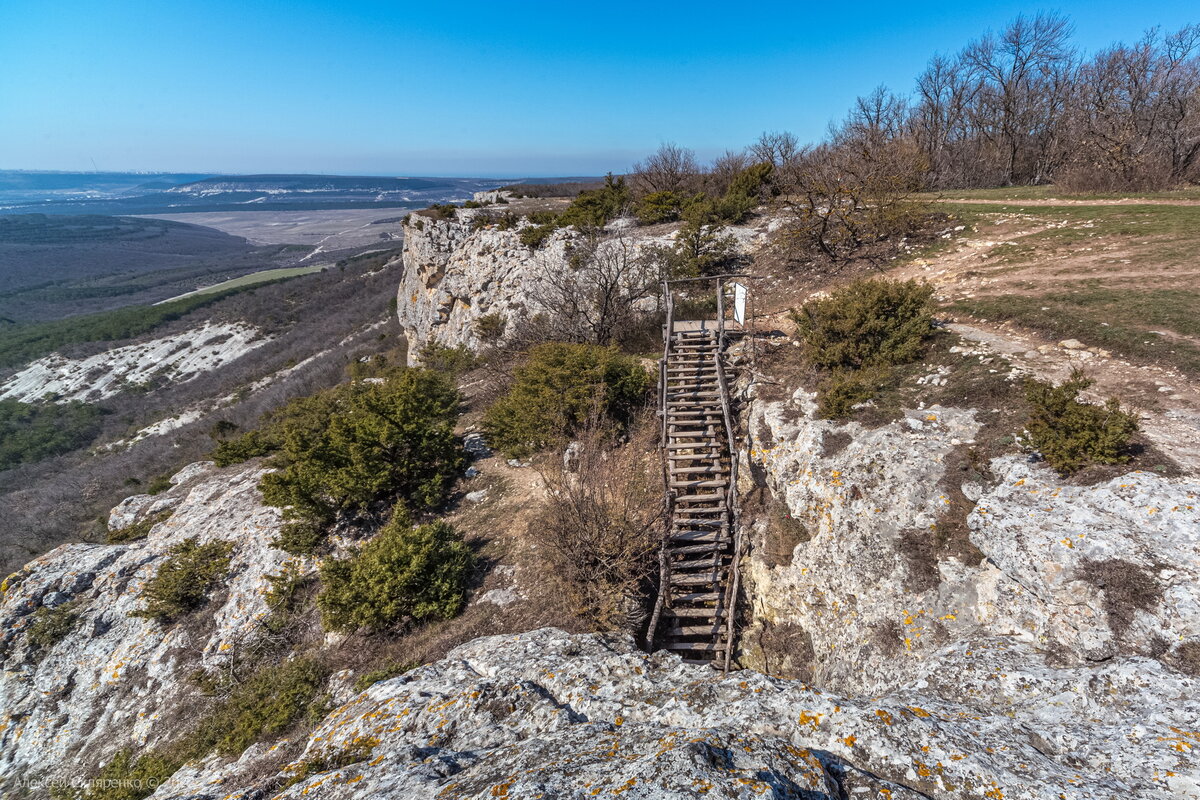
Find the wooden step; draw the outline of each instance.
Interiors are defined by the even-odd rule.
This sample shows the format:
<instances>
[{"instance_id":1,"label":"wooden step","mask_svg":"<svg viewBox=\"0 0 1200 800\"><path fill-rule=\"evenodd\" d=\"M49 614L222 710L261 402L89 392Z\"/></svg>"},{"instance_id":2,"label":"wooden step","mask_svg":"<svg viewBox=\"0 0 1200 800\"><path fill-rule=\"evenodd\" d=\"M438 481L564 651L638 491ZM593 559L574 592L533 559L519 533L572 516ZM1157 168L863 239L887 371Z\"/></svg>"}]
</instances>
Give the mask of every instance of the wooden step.
<instances>
[{"instance_id":1,"label":"wooden step","mask_svg":"<svg viewBox=\"0 0 1200 800\"><path fill-rule=\"evenodd\" d=\"M677 546L672 546L669 542L666 546L667 553L671 556L690 556L721 551L723 555L728 555L724 551L724 544L719 541L712 543Z\"/></svg>"},{"instance_id":2,"label":"wooden step","mask_svg":"<svg viewBox=\"0 0 1200 800\"><path fill-rule=\"evenodd\" d=\"M674 553L676 549L682 549L687 546L702 545L726 548L732 540L724 531L692 531L672 533L668 538L666 548L668 553Z\"/></svg>"},{"instance_id":3,"label":"wooden step","mask_svg":"<svg viewBox=\"0 0 1200 800\"><path fill-rule=\"evenodd\" d=\"M674 618L685 618L692 620L698 617L702 618L706 616L719 619L727 615L726 609L721 608L672 607L664 610L664 621L670 621Z\"/></svg>"},{"instance_id":4,"label":"wooden step","mask_svg":"<svg viewBox=\"0 0 1200 800\"><path fill-rule=\"evenodd\" d=\"M726 626L719 623L695 625L671 626L666 629L667 636L695 636L722 637L728 632Z\"/></svg>"},{"instance_id":5,"label":"wooden step","mask_svg":"<svg viewBox=\"0 0 1200 800\"><path fill-rule=\"evenodd\" d=\"M671 574L670 579L670 585L675 586L715 585L722 582L724 576L723 572L713 571L708 572L679 574Z\"/></svg>"},{"instance_id":6,"label":"wooden step","mask_svg":"<svg viewBox=\"0 0 1200 800\"><path fill-rule=\"evenodd\" d=\"M670 596L672 605L670 612L674 614L679 615L684 609L673 604L684 602L690 603L707 602L714 602L719 601L722 595L716 592L695 592L675 594ZM714 613L716 609L703 609L693 608L687 610L702 610L710 613Z\"/></svg>"},{"instance_id":7,"label":"wooden step","mask_svg":"<svg viewBox=\"0 0 1200 800\"><path fill-rule=\"evenodd\" d=\"M697 617L706 617L719 618L727 616L726 610L721 608L672 607L674 608L664 609L664 619L669 620L673 617L694 619Z\"/></svg>"},{"instance_id":8,"label":"wooden step","mask_svg":"<svg viewBox=\"0 0 1200 800\"><path fill-rule=\"evenodd\" d=\"M671 481L668 485L672 488L706 488L727 487L729 483L728 480L716 479L710 480L689 480Z\"/></svg>"},{"instance_id":9,"label":"wooden step","mask_svg":"<svg viewBox=\"0 0 1200 800\"><path fill-rule=\"evenodd\" d=\"M725 494L722 492L707 493L691 495L680 494L676 496L676 502L698 503L699 502L719 502L725 500Z\"/></svg>"},{"instance_id":10,"label":"wooden step","mask_svg":"<svg viewBox=\"0 0 1200 800\"><path fill-rule=\"evenodd\" d=\"M713 543L726 540L727 531L722 521L719 526L707 527L696 525L694 529L674 528L669 532L669 541L673 544Z\"/></svg>"},{"instance_id":11,"label":"wooden step","mask_svg":"<svg viewBox=\"0 0 1200 800\"><path fill-rule=\"evenodd\" d=\"M669 471L671 475L690 473L697 473L712 474L729 473L729 467L719 466L707 465L705 466L683 467L670 467Z\"/></svg>"},{"instance_id":12,"label":"wooden step","mask_svg":"<svg viewBox=\"0 0 1200 800\"><path fill-rule=\"evenodd\" d=\"M726 647L722 642L721 644L710 642L670 642L663 645L663 649L670 651L691 651L724 652Z\"/></svg>"},{"instance_id":13,"label":"wooden step","mask_svg":"<svg viewBox=\"0 0 1200 800\"><path fill-rule=\"evenodd\" d=\"M712 556L704 558L670 562L670 568L672 571L679 570L679 571L714 568L714 560L717 562L715 567L723 567L728 565L721 563L721 559L727 554L720 556ZM673 550L670 555L677 554Z\"/></svg>"}]
</instances>

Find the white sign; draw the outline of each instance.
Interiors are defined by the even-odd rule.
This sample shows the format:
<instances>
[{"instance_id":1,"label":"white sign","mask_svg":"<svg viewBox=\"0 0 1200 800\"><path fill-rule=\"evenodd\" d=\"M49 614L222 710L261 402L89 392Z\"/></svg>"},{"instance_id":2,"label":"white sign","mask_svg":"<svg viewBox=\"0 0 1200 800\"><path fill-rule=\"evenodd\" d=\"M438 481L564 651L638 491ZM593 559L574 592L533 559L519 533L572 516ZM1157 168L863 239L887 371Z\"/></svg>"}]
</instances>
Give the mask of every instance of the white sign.
<instances>
[{"instance_id":1,"label":"white sign","mask_svg":"<svg viewBox=\"0 0 1200 800\"><path fill-rule=\"evenodd\" d=\"M746 286L736 282L730 284L734 291L734 306L733 313L734 319L740 326L745 324L746 305L748 290Z\"/></svg>"}]
</instances>

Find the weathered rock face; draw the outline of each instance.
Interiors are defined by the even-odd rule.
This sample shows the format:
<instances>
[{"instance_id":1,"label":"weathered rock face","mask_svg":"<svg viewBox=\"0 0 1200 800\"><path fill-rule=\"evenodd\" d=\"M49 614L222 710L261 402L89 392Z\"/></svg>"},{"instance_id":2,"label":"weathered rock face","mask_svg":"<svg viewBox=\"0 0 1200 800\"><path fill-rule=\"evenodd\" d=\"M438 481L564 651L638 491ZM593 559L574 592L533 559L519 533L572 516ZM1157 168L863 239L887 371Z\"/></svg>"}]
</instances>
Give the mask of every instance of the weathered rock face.
<instances>
[{"instance_id":1,"label":"weathered rock face","mask_svg":"<svg viewBox=\"0 0 1200 800\"><path fill-rule=\"evenodd\" d=\"M283 773L305 776L279 796L285 798L580 798L618 794L640 798L846 798L1139 798L1185 796L1197 790L1189 729L1199 711L1192 680L1176 682L1183 693L1171 705L1138 706L1157 697L1149 687L1165 677L1158 662L1141 661L1138 677L1109 667L1094 671L1034 669L1003 677L970 668L978 660L960 659L963 702L946 702L926 688L869 699L851 699L746 670L721 677L707 668L685 665L675 655L641 653L626 637L569 634L545 629L517 636L478 639L453 651L446 659L376 684L330 714L310 736L303 756ZM239 786L217 774L182 773L158 790L154 798L212 797L257 797L255 786ZM1077 692L1086 680L1113 693L1095 704ZM1010 685L1010 701L995 714L994 685ZM1001 645L995 664L1012 657Z\"/></svg>"},{"instance_id":2,"label":"weathered rock face","mask_svg":"<svg viewBox=\"0 0 1200 800\"><path fill-rule=\"evenodd\" d=\"M995 483L949 486L945 464L979 433L978 411L936 407L907 412L903 420L873 429L816 419L812 396L800 389L788 402L752 401L750 462L805 533L783 559L768 559L761 537L746 566L756 623L742 638L751 657L789 660L816 685L859 695L907 696L920 705L933 701L963 704L985 719L1007 718L1044 757L1076 765L1082 777L1107 775L1157 788L1157 796L1200 796L1192 750L1199 742L1194 692L1200 634L1200 481L1134 472L1095 486L1067 485L1052 471L1021 456L998 457L989 466ZM936 538L953 487L977 502L965 519L973 552L947 555L920 544ZM1006 797L1013 797L1011 781L999 780ZM790 642L793 654L780 653L779 641ZM1058 788L1036 796L1057 797Z\"/></svg>"},{"instance_id":3,"label":"weathered rock face","mask_svg":"<svg viewBox=\"0 0 1200 800\"><path fill-rule=\"evenodd\" d=\"M477 324L484 315L497 315L505 322L508 335L520 321L542 313L553 314L555 310L545 306L545 275L571 269L568 256L582 236L571 228L557 230L534 251L519 242L519 228L500 230L494 225L475 228L471 221L488 210L459 209L454 220L438 220L413 214L405 228L403 257L405 268L397 297L397 314L409 342L410 363L425 343L476 348L482 344ZM626 250L624 257L635 259L647 246L672 244L674 232L650 234L629 225L630 220L615 220L608 229L615 236L603 246ZM738 226L727 229L739 249L747 253L762 245L769 227ZM530 225L527 219L520 222L521 227Z\"/></svg>"},{"instance_id":4,"label":"weathered rock face","mask_svg":"<svg viewBox=\"0 0 1200 800\"><path fill-rule=\"evenodd\" d=\"M460 210L455 220L439 220L413 215L405 228L403 257L405 267L397 297L397 315L408 339L411 362L422 345L431 342L442 345L475 347L479 346L478 318L496 313L511 324L545 310L535 300L537 278L548 269L566 268L566 249L577 236L569 230L556 230L540 248L534 251L520 243L518 229L502 231L492 226L473 231L469 220L479 212Z\"/></svg>"},{"instance_id":5,"label":"weathered rock face","mask_svg":"<svg viewBox=\"0 0 1200 800\"><path fill-rule=\"evenodd\" d=\"M175 487L158 496L134 496L113 510L112 520L118 528L170 509L171 517L155 525L145 539L122 545L66 544L32 561L7 581L0 607L2 670L0 674L0 793L6 793L21 779L90 776L120 748L154 745L179 734L190 721L182 718L198 690L187 678L195 669L217 667L236 646L258 632L257 621L266 615L266 575L279 573L288 555L269 546L281 523L278 510L263 505L257 488L262 469L215 470L211 463L200 463L178 473ZM142 607L141 586L154 575L172 546L192 536L202 543L219 540L233 542L229 573L213 600L184 623L166 625L129 615ZM40 652L31 647L27 633L38 607L74 602L77 621L63 640Z\"/></svg>"},{"instance_id":6,"label":"weathered rock face","mask_svg":"<svg viewBox=\"0 0 1200 800\"><path fill-rule=\"evenodd\" d=\"M25 402L36 402L48 395L58 402L79 401L95 402L118 393L125 384L139 384L164 375L174 382L184 382L233 361L268 341L257 328L238 322L208 322L196 328L140 343L115 348L81 359L72 359L53 353L30 363L0 385L0 399L15 399Z\"/></svg>"},{"instance_id":7,"label":"weathered rock face","mask_svg":"<svg viewBox=\"0 0 1200 800\"><path fill-rule=\"evenodd\" d=\"M760 549L750 562L757 615L771 623L800 626L811 642L816 683L845 691L874 693L909 684L948 643L993 636L1051 652L1072 665L1096 662L1121 654L1160 657L1173 664L1200 636L1200 481L1135 472L1090 488L1065 485L1051 470L1014 455L990 464L995 486L967 485L961 491L978 501L966 520L977 557L935 559L919 543L935 537L940 514L949 503L943 464L955 449L969 446L978 429L974 412L937 407L909 412L904 420L872 430L813 418L810 400L801 391L794 402L758 404L752 423L755 441L750 454L794 518L805 524L811 539L797 544L787 563L768 567ZM828 455L828 442L839 437L847 444Z\"/></svg>"},{"instance_id":8,"label":"weathered rock face","mask_svg":"<svg viewBox=\"0 0 1200 800\"><path fill-rule=\"evenodd\" d=\"M473 193L473 201L481 203L498 203L502 200L507 200L513 197L513 192L508 190L498 189L491 190L477 191Z\"/></svg>"}]
</instances>

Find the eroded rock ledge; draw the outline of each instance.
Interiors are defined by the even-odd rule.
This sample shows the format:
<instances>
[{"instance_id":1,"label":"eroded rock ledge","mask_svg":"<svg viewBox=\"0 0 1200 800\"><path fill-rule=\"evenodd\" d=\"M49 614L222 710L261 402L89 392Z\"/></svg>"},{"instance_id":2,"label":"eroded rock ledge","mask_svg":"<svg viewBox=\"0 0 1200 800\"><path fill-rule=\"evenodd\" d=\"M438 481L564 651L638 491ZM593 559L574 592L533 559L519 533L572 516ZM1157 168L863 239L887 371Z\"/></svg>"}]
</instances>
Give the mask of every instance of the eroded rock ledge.
<instances>
[{"instance_id":1,"label":"eroded rock ledge","mask_svg":"<svg viewBox=\"0 0 1200 800\"><path fill-rule=\"evenodd\" d=\"M309 738L304 755L286 773L348 753L355 763L310 774L279 795L285 798L576 798L617 795L642 798L744 797L817 798L875 797L906 798L1144 798L1186 795L1196 787L1186 727L1197 718L1193 681L1175 682L1186 694L1148 719L1134 699L1151 702L1150 685L1164 677L1155 663L1140 663L1138 678L1112 669L1086 675L1066 670L1030 683L1004 714L984 714L976 704L941 701L934 691L908 691L870 699L851 699L746 670L722 677L663 653L647 656L626 638L612 635L570 635L553 628L514 636L481 638L456 649L445 659L375 685L329 715ZM221 797L251 800L257 790L185 770L160 789L155 798ZM1088 681L1120 689L1125 701L1096 707L1074 690ZM964 672L955 679L985 691L996 676Z\"/></svg>"}]
</instances>

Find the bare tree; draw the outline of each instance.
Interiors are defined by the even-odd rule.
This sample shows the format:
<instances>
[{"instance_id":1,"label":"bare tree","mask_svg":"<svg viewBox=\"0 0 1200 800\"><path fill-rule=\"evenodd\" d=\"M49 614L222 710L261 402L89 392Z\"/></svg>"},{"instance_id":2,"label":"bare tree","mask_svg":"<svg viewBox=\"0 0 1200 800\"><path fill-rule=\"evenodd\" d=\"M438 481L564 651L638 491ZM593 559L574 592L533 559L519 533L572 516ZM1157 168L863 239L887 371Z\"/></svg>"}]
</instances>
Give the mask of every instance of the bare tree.
<instances>
[{"instance_id":1,"label":"bare tree","mask_svg":"<svg viewBox=\"0 0 1200 800\"><path fill-rule=\"evenodd\" d=\"M679 146L673 143L665 143L655 152L642 161L635 164L632 170L632 181L635 192L643 196L650 193L668 191L678 192L695 186L697 177L701 172L693 151Z\"/></svg>"},{"instance_id":2,"label":"bare tree","mask_svg":"<svg viewBox=\"0 0 1200 800\"><path fill-rule=\"evenodd\" d=\"M1065 17L1052 13L1039 13L1031 19L1020 15L997 36L990 32L968 46L963 53L963 62L982 81L972 108L972 120L978 134L990 144L995 155L999 181L1007 185L1033 179L1038 171L1033 163L1021 163L1020 155L1032 152L1031 140L1046 136L1049 128L1062 121L1053 111L1061 106L1062 97L1055 94L1065 90L1070 81L1064 79L1074 54L1068 43L1072 30Z\"/></svg>"},{"instance_id":3,"label":"bare tree","mask_svg":"<svg viewBox=\"0 0 1200 800\"><path fill-rule=\"evenodd\" d=\"M788 132L763 132L755 143L750 146L750 151L755 161L770 163L778 169L792 162L801 156L802 148L796 136Z\"/></svg>"},{"instance_id":4,"label":"bare tree","mask_svg":"<svg viewBox=\"0 0 1200 800\"><path fill-rule=\"evenodd\" d=\"M657 563L655 556L661 537L662 493L653 446L653 424L647 420L633 429L628 443L614 448L611 431L592 429L567 449L562 465L543 465L539 471L548 491L545 508L529 529L546 556L578 615L594 629L636 630L642 625Z\"/></svg>"},{"instance_id":5,"label":"bare tree","mask_svg":"<svg viewBox=\"0 0 1200 800\"><path fill-rule=\"evenodd\" d=\"M605 345L611 344L622 332L632 327L638 312L638 303L657 296L656 276L652 267L640 255L638 249L622 231L609 236L601 232L592 232L580 238L567 252L567 269L558 259L548 255L542 257L539 279L530 296L542 307L550 311L547 320L557 339Z\"/></svg>"},{"instance_id":6,"label":"bare tree","mask_svg":"<svg viewBox=\"0 0 1200 800\"><path fill-rule=\"evenodd\" d=\"M736 151L726 150L726 152L714 160L707 174L707 190L714 196L724 195L729 189L735 178L754 162L746 151Z\"/></svg>"},{"instance_id":7,"label":"bare tree","mask_svg":"<svg viewBox=\"0 0 1200 800\"><path fill-rule=\"evenodd\" d=\"M1080 68L1074 119L1079 148L1067 171L1066 183L1079 189L1153 189L1175 184L1193 175L1200 149L1200 59L1196 58L1200 42L1200 26L1192 25L1165 37L1152 30L1133 46L1119 44L1100 52Z\"/></svg>"}]
</instances>

